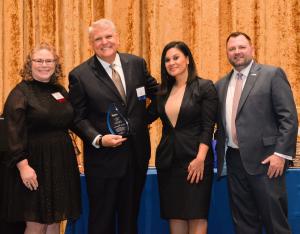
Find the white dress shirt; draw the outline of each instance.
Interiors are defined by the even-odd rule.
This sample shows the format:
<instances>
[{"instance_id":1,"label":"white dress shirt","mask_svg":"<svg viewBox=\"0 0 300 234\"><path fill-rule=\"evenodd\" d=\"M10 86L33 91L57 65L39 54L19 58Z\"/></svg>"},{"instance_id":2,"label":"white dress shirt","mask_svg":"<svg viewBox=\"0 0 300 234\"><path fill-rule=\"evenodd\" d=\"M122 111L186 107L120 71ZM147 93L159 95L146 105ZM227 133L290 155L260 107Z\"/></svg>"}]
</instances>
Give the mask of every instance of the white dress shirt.
<instances>
[{"instance_id":1,"label":"white dress shirt","mask_svg":"<svg viewBox=\"0 0 300 234\"><path fill-rule=\"evenodd\" d=\"M112 64L115 64L114 69L119 73L122 83L125 93L126 95L126 86L125 79L121 63L119 54L117 52L114 62ZM97 58L107 73L110 77L111 79L112 77L112 68L110 66L111 64L110 64L98 57Z\"/></svg>"},{"instance_id":2,"label":"white dress shirt","mask_svg":"<svg viewBox=\"0 0 300 234\"><path fill-rule=\"evenodd\" d=\"M227 142L228 147L237 148L239 147L234 143L232 139L231 124L232 110L233 100L235 89L237 72L242 74L242 82L243 80L242 89L243 89L250 71L251 67L253 63L253 59L250 64L245 68L239 72L238 71L234 69L234 70L229 82L226 100L226 109L225 107L226 115L226 124Z\"/></svg>"},{"instance_id":3,"label":"white dress shirt","mask_svg":"<svg viewBox=\"0 0 300 234\"><path fill-rule=\"evenodd\" d=\"M123 87L126 95L126 86L124 74L121 63L119 54L117 52L114 62L111 64L114 64L114 69L119 73ZM112 65L108 63L97 56L97 58L107 73L110 77L112 80L112 68L109 66ZM98 134L94 139L92 143L93 146L97 148L99 148L101 147L97 144L98 138L102 135Z\"/></svg>"}]
</instances>

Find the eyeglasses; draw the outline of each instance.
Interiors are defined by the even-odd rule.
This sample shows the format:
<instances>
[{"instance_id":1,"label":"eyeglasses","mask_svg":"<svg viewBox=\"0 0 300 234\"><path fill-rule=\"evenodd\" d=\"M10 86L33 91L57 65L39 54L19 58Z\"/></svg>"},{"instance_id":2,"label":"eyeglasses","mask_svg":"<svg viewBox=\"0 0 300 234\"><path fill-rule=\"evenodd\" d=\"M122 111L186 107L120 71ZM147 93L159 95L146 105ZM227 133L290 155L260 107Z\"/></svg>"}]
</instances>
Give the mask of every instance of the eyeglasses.
<instances>
[{"instance_id":1,"label":"eyeglasses","mask_svg":"<svg viewBox=\"0 0 300 234\"><path fill-rule=\"evenodd\" d=\"M56 60L54 59L33 59L31 60L39 65L43 65L45 63L47 65L53 65L54 64Z\"/></svg>"}]
</instances>

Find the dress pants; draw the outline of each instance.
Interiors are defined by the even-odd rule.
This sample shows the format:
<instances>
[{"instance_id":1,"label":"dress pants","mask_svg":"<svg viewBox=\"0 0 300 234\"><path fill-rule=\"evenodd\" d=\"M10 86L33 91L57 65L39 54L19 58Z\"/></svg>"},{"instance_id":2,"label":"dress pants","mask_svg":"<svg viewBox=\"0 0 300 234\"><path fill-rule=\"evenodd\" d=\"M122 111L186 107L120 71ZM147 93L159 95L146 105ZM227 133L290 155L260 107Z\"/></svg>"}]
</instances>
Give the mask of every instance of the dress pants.
<instances>
[{"instance_id":1,"label":"dress pants","mask_svg":"<svg viewBox=\"0 0 300 234\"><path fill-rule=\"evenodd\" d=\"M139 209L141 195L144 186L146 175L146 171L142 171L135 165L129 165L127 172L123 177L111 178L103 178L86 176L87 186L89 201L89 210L88 233L91 234L137 234L137 221Z\"/></svg>"},{"instance_id":2,"label":"dress pants","mask_svg":"<svg viewBox=\"0 0 300 234\"><path fill-rule=\"evenodd\" d=\"M239 150L235 149L229 147L226 154L227 167L228 171L228 181L230 202L235 229L236 234L262 234L262 227L264 227L267 234L291 234L291 233L287 218L287 196L286 189L285 174L276 178L270 179L267 174L253 175L249 175L244 168L240 156Z\"/></svg>"}]
</instances>

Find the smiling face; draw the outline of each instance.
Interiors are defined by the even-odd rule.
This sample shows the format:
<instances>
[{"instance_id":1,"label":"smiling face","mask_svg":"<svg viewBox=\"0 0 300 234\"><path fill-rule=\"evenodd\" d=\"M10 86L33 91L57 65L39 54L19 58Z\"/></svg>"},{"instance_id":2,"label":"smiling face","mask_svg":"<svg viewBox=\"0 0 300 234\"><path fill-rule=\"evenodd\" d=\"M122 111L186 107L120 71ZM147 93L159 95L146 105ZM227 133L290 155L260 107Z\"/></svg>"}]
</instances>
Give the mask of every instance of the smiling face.
<instances>
[{"instance_id":1,"label":"smiling face","mask_svg":"<svg viewBox=\"0 0 300 234\"><path fill-rule=\"evenodd\" d=\"M90 44L96 55L105 61L111 64L115 59L115 58L119 44L119 38L117 33L111 25L107 25L103 24L101 25L97 25L93 27L91 32L90 33Z\"/></svg>"},{"instance_id":2,"label":"smiling face","mask_svg":"<svg viewBox=\"0 0 300 234\"><path fill-rule=\"evenodd\" d=\"M182 78L187 79L188 75L188 67L189 61L188 57L184 55L182 51L177 48L171 48L166 52L165 61L165 66L167 71L169 75L175 77L176 79L179 78L184 77Z\"/></svg>"},{"instance_id":3,"label":"smiling face","mask_svg":"<svg viewBox=\"0 0 300 234\"><path fill-rule=\"evenodd\" d=\"M32 64L31 66L32 70L32 77L36 80L42 82L49 82L55 70L55 61L54 56L49 50L45 49L39 49L41 50L37 50L32 56L32 60L31 58Z\"/></svg>"},{"instance_id":4,"label":"smiling face","mask_svg":"<svg viewBox=\"0 0 300 234\"><path fill-rule=\"evenodd\" d=\"M237 71L240 71L245 68L249 65L253 58L254 52L254 50L252 46L245 36L241 35L238 36L229 38L228 42L227 43L227 56L230 63Z\"/></svg>"}]
</instances>

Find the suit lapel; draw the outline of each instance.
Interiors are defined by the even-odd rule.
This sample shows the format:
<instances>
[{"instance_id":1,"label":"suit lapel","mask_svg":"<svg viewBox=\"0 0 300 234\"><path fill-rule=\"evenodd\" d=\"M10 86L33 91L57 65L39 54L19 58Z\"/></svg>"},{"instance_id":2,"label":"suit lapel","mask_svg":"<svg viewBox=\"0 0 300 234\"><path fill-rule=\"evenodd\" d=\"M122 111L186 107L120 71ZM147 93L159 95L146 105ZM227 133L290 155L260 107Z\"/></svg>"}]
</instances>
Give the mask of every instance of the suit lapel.
<instances>
[{"instance_id":1,"label":"suit lapel","mask_svg":"<svg viewBox=\"0 0 300 234\"><path fill-rule=\"evenodd\" d=\"M129 97L133 94L132 90L132 86L129 84L133 84L133 82L131 80L133 77L131 73L131 70L129 62L127 57L126 56L126 55L119 53L121 63L124 76L125 80L126 96L126 103L129 104L127 103L131 100L135 100L131 97Z\"/></svg>"},{"instance_id":2,"label":"suit lapel","mask_svg":"<svg viewBox=\"0 0 300 234\"><path fill-rule=\"evenodd\" d=\"M117 89L112 80L103 67L97 58L95 54L94 57L90 60L89 64L93 71L95 75L107 88L108 89L118 98L122 100L122 98L119 93Z\"/></svg>"},{"instance_id":3,"label":"suit lapel","mask_svg":"<svg viewBox=\"0 0 300 234\"><path fill-rule=\"evenodd\" d=\"M173 126L166 113L165 107L166 105L167 100L170 94L170 91L167 91L169 92L165 95L161 96L159 96L160 100L160 102L159 102L161 106L162 110L161 109L161 113L163 113L162 119L164 119L167 124L168 126L169 124L169 127L173 128Z\"/></svg>"},{"instance_id":4,"label":"suit lapel","mask_svg":"<svg viewBox=\"0 0 300 234\"><path fill-rule=\"evenodd\" d=\"M254 62L251 68L248 76L244 87L242 92L238 107L237 112L237 117L246 100L249 95L250 92L254 86L255 83L257 79L258 75L259 66L255 63Z\"/></svg>"},{"instance_id":5,"label":"suit lapel","mask_svg":"<svg viewBox=\"0 0 300 234\"><path fill-rule=\"evenodd\" d=\"M225 77L225 81L223 85L224 85L224 88L221 87L221 90L223 90L223 93L221 93L221 100L223 101L221 107L222 118L223 126L226 126L226 103L228 88L231 76L232 76L233 71L232 71Z\"/></svg>"},{"instance_id":6,"label":"suit lapel","mask_svg":"<svg viewBox=\"0 0 300 234\"><path fill-rule=\"evenodd\" d=\"M179 110L177 119L176 124L174 127L178 127L179 125L179 128L182 122L181 119L183 120L186 113L183 111L188 104L189 100L191 100L191 86L194 84L192 83L188 84L187 84L185 88L181 104Z\"/></svg>"}]
</instances>

